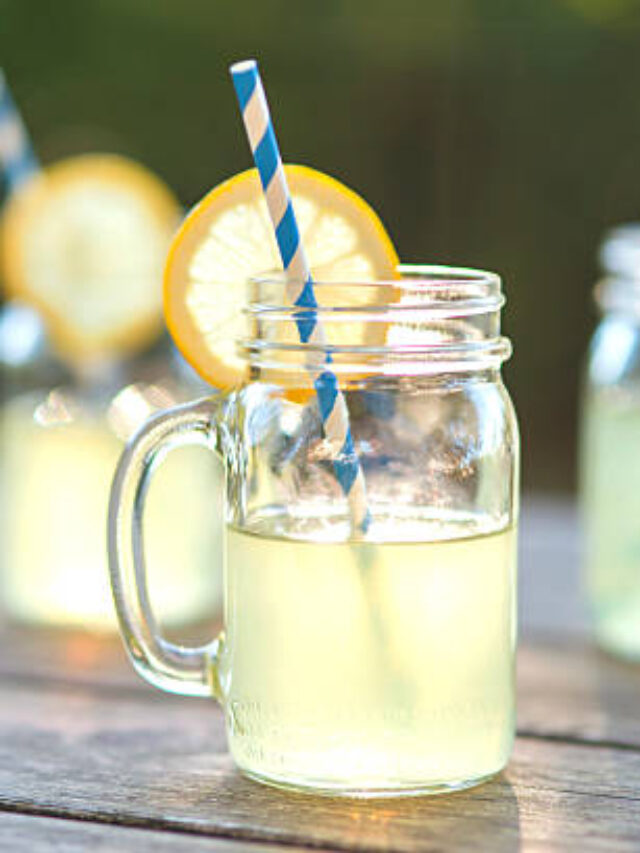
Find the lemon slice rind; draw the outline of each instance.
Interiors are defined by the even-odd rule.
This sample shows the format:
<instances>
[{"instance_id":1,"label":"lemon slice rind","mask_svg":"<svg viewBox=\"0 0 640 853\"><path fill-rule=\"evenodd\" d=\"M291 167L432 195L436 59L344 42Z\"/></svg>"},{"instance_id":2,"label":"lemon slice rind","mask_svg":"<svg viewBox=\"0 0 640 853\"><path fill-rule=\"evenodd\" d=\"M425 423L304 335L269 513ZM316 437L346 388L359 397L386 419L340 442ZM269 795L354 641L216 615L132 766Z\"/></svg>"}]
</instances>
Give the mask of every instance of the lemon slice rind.
<instances>
[{"instance_id":1,"label":"lemon slice rind","mask_svg":"<svg viewBox=\"0 0 640 853\"><path fill-rule=\"evenodd\" d=\"M246 375L247 366L236 352L236 340L246 331L242 309L245 304L247 279L282 267L257 172L251 169L232 177L209 192L188 214L173 240L165 266L164 291L165 320L172 337L185 358L206 381L219 388L231 388L242 382ZM313 271L324 281L351 282L395 278L399 260L384 226L372 208L359 196L334 178L304 166L287 164L286 170L303 244ZM345 326L342 332L346 342L353 329ZM385 336L379 323L375 334ZM366 299L371 299L371 290L366 288Z\"/></svg>"}]
</instances>

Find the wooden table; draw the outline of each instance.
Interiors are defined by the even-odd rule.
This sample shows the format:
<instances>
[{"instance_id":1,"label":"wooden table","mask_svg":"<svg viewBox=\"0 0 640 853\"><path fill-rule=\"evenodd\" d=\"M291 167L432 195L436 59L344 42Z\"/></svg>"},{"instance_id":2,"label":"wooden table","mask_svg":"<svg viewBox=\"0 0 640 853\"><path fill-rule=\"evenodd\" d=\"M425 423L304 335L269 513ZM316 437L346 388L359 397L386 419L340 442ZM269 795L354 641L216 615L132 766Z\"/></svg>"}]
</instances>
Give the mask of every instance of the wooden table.
<instances>
[{"instance_id":1,"label":"wooden table","mask_svg":"<svg viewBox=\"0 0 640 853\"><path fill-rule=\"evenodd\" d=\"M226 752L221 712L210 702L172 697L155 691L134 677L118 642L3 629L0 668L0 849L17 853L45 850L184 851L295 851L311 848L329 850L640 850L640 668L613 660L595 650L588 637L585 609L578 594L579 538L575 513L569 503L536 500L526 502L522 527L521 592L521 639L518 674L519 723L515 750L507 771L475 790L433 798L376 801L338 800L282 793L245 780L235 770Z\"/></svg>"}]
</instances>

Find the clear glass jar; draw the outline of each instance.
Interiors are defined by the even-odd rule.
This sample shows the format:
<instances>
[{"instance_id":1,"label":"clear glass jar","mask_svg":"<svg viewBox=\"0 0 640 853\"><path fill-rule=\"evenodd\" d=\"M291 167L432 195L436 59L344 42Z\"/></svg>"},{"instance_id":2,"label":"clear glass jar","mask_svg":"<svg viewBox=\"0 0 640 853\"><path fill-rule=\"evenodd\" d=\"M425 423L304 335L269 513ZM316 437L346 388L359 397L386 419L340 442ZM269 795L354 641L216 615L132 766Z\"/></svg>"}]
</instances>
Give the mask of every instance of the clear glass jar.
<instances>
[{"instance_id":1,"label":"clear glass jar","mask_svg":"<svg viewBox=\"0 0 640 853\"><path fill-rule=\"evenodd\" d=\"M518 510L518 435L514 411L499 370L511 347L500 334L501 285L498 276L466 269L405 267L403 280L348 285L315 283L327 344L300 344L299 331L310 311L287 305L286 286L280 277L253 282L250 289L249 334L239 347L249 366L247 382L236 391L153 418L124 453L114 483L110 512L110 556L113 587L125 642L137 671L154 684L170 691L217 697L225 709L229 747L238 766L253 778L279 785L334 793L381 795L433 792L469 786L499 771L509 758L514 732L514 658L516 638L516 530ZM167 449L196 440L222 456L226 470L226 558L210 554L212 567L225 563L225 631L212 645L194 650L175 647L159 637L147 605L139 532L149 474ZM321 409L313 386L321 363L336 375L348 409L353 446L336 446L326 425L334 414ZM353 509L338 482L337 470L356 459L363 471L370 522L365 531L353 527Z\"/></svg>"},{"instance_id":2,"label":"clear glass jar","mask_svg":"<svg viewBox=\"0 0 640 853\"><path fill-rule=\"evenodd\" d=\"M201 386L179 374L167 344L128 364L95 365L89 372L69 374L65 381L26 388L15 387L0 409L0 516L2 535L0 570L0 603L7 619L25 623L96 631L115 630L116 622L109 585L104 535L111 478L124 444L151 413L186 401L203 392ZM202 451L194 451L190 458L166 465L149 507L148 530L153 552L154 574L150 586L159 617L166 625L180 626L215 617L222 604L221 580L208 572L208 555L221 536L221 504L202 501L202 494L216 493L217 466L203 464ZM179 512L185 513L181 525L172 523ZM182 583L179 567L183 565L187 583Z\"/></svg>"},{"instance_id":3,"label":"clear glass jar","mask_svg":"<svg viewBox=\"0 0 640 853\"><path fill-rule=\"evenodd\" d=\"M580 467L581 495L585 526L585 575L597 640L605 649L628 658L640 659L640 225L627 225L612 230L603 243L601 258L606 277L597 285L595 294L602 316L591 343L583 400Z\"/></svg>"}]
</instances>

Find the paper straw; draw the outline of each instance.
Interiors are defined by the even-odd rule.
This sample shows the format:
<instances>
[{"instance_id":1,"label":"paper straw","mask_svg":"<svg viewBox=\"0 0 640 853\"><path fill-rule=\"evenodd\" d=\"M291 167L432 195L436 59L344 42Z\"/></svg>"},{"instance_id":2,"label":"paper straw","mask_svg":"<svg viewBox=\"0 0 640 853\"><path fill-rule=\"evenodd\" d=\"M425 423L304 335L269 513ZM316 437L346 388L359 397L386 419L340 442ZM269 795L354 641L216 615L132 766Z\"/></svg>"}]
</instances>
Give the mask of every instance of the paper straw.
<instances>
[{"instance_id":1,"label":"paper straw","mask_svg":"<svg viewBox=\"0 0 640 853\"><path fill-rule=\"evenodd\" d=\"M310 269L302 243L266 98L256 61L249 60L233 64L230 70L255 164L259 174L287 280L288 296L294 305L307 309L297 323L301 341L323 348L326 344L324 331L315 311L317 306ZM335 475L349 502L353 526L363 533L369 526L370 516L367 506L365 484L361 466L353 444L346 401L338 386L337 377L330 367L331 359L330 353L326 352L318 362L307 360L307 368L312 375L325 434L338 449L333 464Z\"/></svg>"},{"instance_id":2,"label":"paper straw","mask_svg":"<svg viewBox=\"0 0 640 853\"><path fill-rule=\"evenodd\" d=\"M39 165L24 124L11 95L3 70L0 68L0 162L6 178L10 192L14 192L20 188L23 183L39 171Z\"/></svg>"}]
</instances>

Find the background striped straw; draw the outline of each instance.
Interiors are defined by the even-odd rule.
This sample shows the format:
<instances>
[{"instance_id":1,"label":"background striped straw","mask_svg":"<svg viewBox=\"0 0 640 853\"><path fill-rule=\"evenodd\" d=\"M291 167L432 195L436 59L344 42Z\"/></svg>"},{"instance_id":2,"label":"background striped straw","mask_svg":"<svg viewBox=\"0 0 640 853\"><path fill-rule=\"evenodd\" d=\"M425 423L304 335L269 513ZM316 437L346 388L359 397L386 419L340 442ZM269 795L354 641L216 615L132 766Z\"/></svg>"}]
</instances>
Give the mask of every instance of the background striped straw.
<instances>
[{"instance_id":1,"label":"background striped straw","mask_svg":"<svg viewBox=\"0 0 640 853\"><path fill-rule=\"evenodd\" d=\"M315 311L317 307L309 265L303 248L288 186L264 90L256 62L249 60L233 64L230 70L254 160L260 177L286 276L288 297L294 305L306 309L297 322L301 342L316 345L322 357L307 359L307 368L312 375L325 434L335 449L333 465L336 478L348 499L354 528L364 533L371 522L366 500L365 481L352 439L346 402L338 386L337 377L330 367L331 354L321 349L326 345L324 331Z\"/></svg>"},{"instance_id":2,"label":"background striped straw","mask_svg":"<svg viewBox=\"0 0 640 853\"><path fill-rule=\"evenodd\" d=\"M0 68L0 160L7 182L9 191L14 192L20 188L23 183L39 171L39 165L31 144L26 128L12 98L3 70Z\"/></svg>"}]
</instances>

